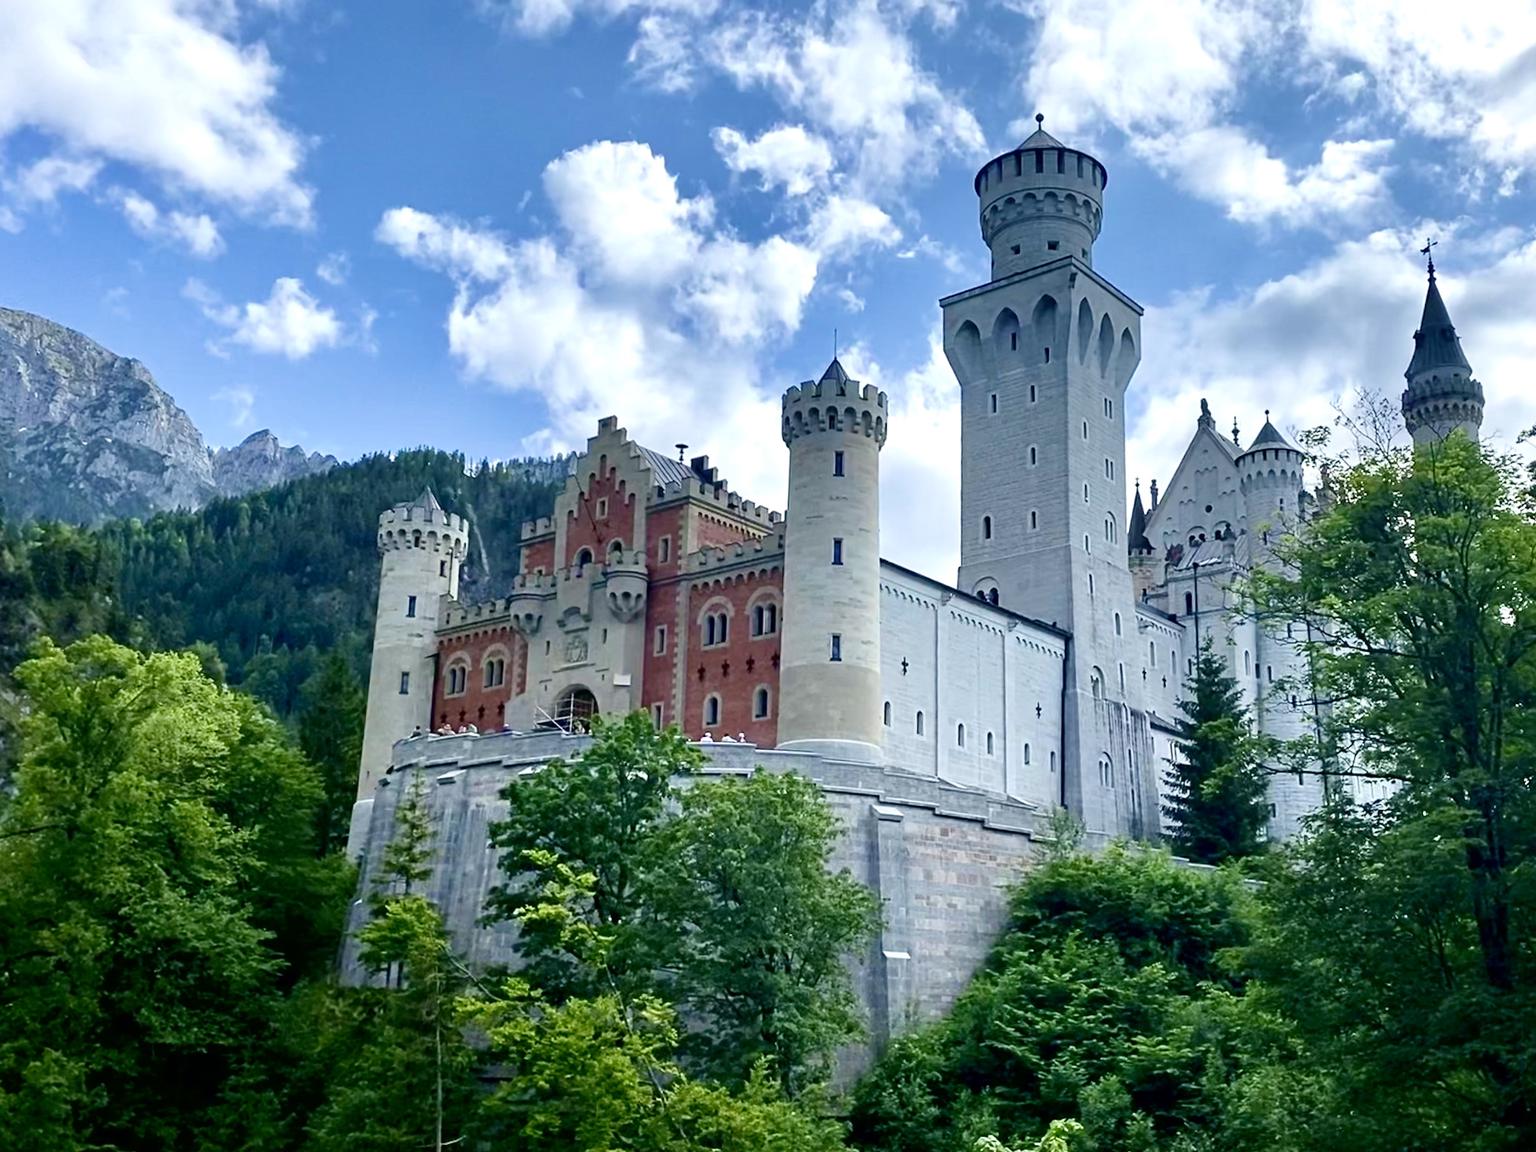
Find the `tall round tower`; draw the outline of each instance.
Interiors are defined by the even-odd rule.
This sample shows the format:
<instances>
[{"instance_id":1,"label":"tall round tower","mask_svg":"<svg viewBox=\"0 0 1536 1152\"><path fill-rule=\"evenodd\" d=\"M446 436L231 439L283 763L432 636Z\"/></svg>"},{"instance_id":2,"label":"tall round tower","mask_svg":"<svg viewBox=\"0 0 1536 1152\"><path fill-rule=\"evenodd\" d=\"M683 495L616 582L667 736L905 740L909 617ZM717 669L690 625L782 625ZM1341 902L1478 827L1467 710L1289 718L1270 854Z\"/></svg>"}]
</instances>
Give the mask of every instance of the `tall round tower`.
<instances>
[{"instance_id":1,"label":"tall round tower","mask_svg":"<svg viewBox=\"0 0 1536 1152\"><path fill-rule=\"evenodd\" d=\"M1011 152L994 158L978 172L973 182L980 204L980 221L983 238L991 250L993 281L1071 254L1091 268L1092 247L1101 229L1103 192L1108 179L1105 167L1090 155L1066 146L1043 129L1043 115L1037 115L1038 130Z\"/></svg>"},{"instance_id":2,"label":"tall round tower","mask_svg":"<svg viewBox=\"0 0 1536 1152\"><path fill-rule=\"evenodd\" d=\"M1460 428L1474 442L1478 439L1484 410L1484 392L1481 384L1475 379L1438 288L1432 258L1428 264L1428 286L1420 326L1414 334L1414 353L1405 374L1408 385L1400 398L1405 425L1418 450L1434 445Z\"/></svg>"},{"instance_id":3,"label":"tall round tower","mask_svg":"<svg viewBox=\"0 0 1536 1152\"><path fill-rule=\"evenodd\" d=\"M377 782L389 766L393 744L418 728L430 728L435 634L440 600L457 595L460 568L467 551L467 531L464 518L445 512L429 488L415 502L399 504L381 514L377 537L381 570L358 793L360 801L368 801Z\"/></svg>"},{"instance_id":4,"label":"tall round tower","mask_svg":"<svg viewBox=\"0 0 1536 1152\"><path fill-rule=\"evenodd\" d=\"M879 557L879 455L887 436L888 403L886 394L852 380L835 358L819 380L788 389L782 400L782 437L790 451L788 508L786 514L783 635L781 653L778 733L779 747L819 752L840 758L879 761L881 736Z\"/></svg>"},{"instance_id":5,"label":"tall round tower","mask_svg":"<svg viewBox=\"0 0 1536 1152\"><path fill-rule=\"evenodd\" d=\"M1267 410L1265 423L1246 452L1237 457L1240 490L1243 495L1252 563L1261 563L1268 555L1279 536L1295 529L1299 522L1304 456L1272 423Z\"/></svg>"}]
</instances>

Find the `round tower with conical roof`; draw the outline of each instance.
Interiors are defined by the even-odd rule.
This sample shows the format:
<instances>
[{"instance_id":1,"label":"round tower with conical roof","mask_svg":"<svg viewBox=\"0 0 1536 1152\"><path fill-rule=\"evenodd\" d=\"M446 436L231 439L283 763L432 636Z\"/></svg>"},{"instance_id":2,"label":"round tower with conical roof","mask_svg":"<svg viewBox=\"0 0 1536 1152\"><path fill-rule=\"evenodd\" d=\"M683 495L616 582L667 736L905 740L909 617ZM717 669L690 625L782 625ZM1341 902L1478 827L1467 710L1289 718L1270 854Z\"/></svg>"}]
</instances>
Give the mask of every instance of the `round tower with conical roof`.
<instances>
[{"instance_id":1,"label":"round tower with conical roof","mask_svg":"<svg viewBox=\"0 0 1536 1152\"><path fill-rule=\"evenodd\" d=\"M1436 444L1459 429L1476 442L1483 418L1484 396L1482 385L1475 379L1441 295L1432 258L1428 263L1428 285L1421 323L1414 335L1414 353L1405 374L1408 385L1401 398L1404 421L1418 451Z\"/></svg>"},{"instance_id":2,"label":"round tower with conical roof","mask_svg":"<svg viewBox=\"0 0 1536 1152\"><path fill-rule=\"evenodd\" d=\"M381 569L358 792L359 801L368 802L379 779L389 767L394 742L430 727L436 633L440 601L457 595L460 568L467 551L467 529L463 517L446 512L428 488L414 501L396 505L380 515L377 537Z\"/></svg>"},{"instance_id":3,"label":"round tower with conical roof","mask_svg":"<svg viewBox=\"0 0 1536 1152\"><path fill-rule=\"evenodd\" d=\"M1264 425L1247 450L1236 458L1240 489L1244 499L1252 562L1261 563L1281 535L1294 530L1300 520L1304 456L1273 424L1266 409Z\"/></svg>"},{"instance_id":4,"label":"round tower with conical roof","mask_svg":"<svg viewBox=\"0 0 1536 1152\"><path fill-rule=\"evenodd\" d=\"M879 455L887 436L888 400L885 393L851 379L835 357L819 380L788 389L782 399L781 435L789 450L789 495L785 520L784 613L780 668L779 747L819 752L839 759L878 760L881 754L879 491Z\"/></svg>"}]
</instances>

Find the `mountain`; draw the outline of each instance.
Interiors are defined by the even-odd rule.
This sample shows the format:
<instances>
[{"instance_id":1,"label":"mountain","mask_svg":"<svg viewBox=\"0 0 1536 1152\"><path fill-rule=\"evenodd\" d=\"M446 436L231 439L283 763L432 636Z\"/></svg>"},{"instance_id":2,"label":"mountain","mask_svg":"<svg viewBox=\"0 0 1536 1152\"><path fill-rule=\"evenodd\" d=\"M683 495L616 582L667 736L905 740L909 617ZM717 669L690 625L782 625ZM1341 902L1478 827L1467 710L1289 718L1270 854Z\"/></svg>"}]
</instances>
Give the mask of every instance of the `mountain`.
<instances>
[{"instance_id":1,"label":"mountain","mask_svg":"<svg viewBox=\"0 0 1536 1152\"><path fill-rule=\"evenodd\" d=\"M264 488L274 487L292 480L322 472L338 465L336 457L317 453L306 454L297 446L283 447L271 430L263 429L254 433L232 449L221 448L212 453L212 482L222 496L237 496Z\"/></svg>"},{"instance_id":2,"label":"mountain","mask_svg":"<svg viewBox=\"0 0 1536 1152\"><path fill-rule=\"evenodd\" d=\"M9 519L49 518L92 524L110 517L144 517L163 510L196 508L218 495L234 495L332 467L335 459L282 448L270 432L257 433L235 448L211 453L197 427L138 360L119 356L79 332L33 314L0 307L0 507Z\"/></svg>"}]
</instances>

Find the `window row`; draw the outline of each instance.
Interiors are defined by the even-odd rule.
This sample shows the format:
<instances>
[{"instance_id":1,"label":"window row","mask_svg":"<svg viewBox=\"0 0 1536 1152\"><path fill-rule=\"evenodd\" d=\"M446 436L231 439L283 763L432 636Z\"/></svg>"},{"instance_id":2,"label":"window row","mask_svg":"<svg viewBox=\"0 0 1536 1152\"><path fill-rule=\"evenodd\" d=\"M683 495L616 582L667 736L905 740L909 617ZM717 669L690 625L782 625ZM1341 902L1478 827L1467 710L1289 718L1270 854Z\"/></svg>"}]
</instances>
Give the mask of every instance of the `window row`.
<instances>
[{"instance_id":1,"label":"window row","mask_svg":"<svg viewBox=\"0 0 1536 1152\"><path fill-rule=\"evenodd\" d=\"M704 701L701 718L703 726L707 730L724 724L724 707L722 699L718 694L710 694ZM754 721L770 719L772 715L772 692L767 686L759 686L754 690L751 708L751 716ZM653 705L653 717L659 725L661 721L661 705Z\"/></svg>"},{"instance_id":2,"label":"window row","mask_svg":"<svg viewBox=\"0 0 1536 1152\"><path fill-rule=\"evenodd\" d=\"M705 614L700 623L700 644L706 648L717 647L728 643L730 636L730 615L721 609ZM748 613L750 635L753 639L777 635L779 618L779 604L769 601L754 604ZM665 625L658 625L654 632L653 652L659 656L667 651L667 629Z\"/></svg>"},{"instance_id":3,"label":"window row","mask_svg":"<svg viewBox=\"0 0 1536 1152\"><path fill-rule=\"evenodd\" d=\"M445 696L456 696L464 694L467 690L469 670L470 666L467 662L459 661L449 665L445 673ZM506 660L504 656L495 655L485 658L482 662L482 687L489 690L505 684Z\"/></svg>"}]
</instances>

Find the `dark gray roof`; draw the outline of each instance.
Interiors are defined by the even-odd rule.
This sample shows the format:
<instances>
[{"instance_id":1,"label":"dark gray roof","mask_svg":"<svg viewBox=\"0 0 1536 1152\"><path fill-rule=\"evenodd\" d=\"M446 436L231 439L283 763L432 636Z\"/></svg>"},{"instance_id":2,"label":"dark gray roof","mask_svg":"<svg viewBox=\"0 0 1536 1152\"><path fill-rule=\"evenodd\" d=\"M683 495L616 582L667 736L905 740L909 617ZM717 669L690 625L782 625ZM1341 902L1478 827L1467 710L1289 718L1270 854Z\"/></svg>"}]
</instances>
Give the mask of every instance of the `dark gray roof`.
<instances>
[{"instance_id":1,"label":"dark gray roof","mask_svg":"<svg viewBox=\"0 0 1536 1152\"><path fill-rule=\"evenodd\" d=\"M1271 422L1266 411L1266 420L1258 435L1251 444L1248 451L1252 451L1266 447L1276 447L1296 450L1285 437Z\"/></svg>"},{"instance_id":2,"label":"dark gray roof","mask_svg":"<svg viewBox=\"0 0 1536 1152\"><path fill-rule=\"evenodd\" d=\"M832 360L820 378L819 383L845 384L851 382L850 378L836 356Z\"/></svg>"},{"instance_id":3,"label":"dark gray roof","mask_svg":"<svg viewBox=\"0 0 1536 1152\"><path fill-rule=\"evenodd\" d=\"M1018 146L1020 150L1039 148L1066 148L1062 143L1040 127Z\"/></svg>"},{"instance_id":4,"label":"dark gray roof","mask_svg":"<svg viewBox=\"0 0 1536 1152\"><path fill-rule=\"evenodd\" d=\"M639 446L640 450L646 458L653 473L653 483L663 486L681 482L692 475L687 465L683 462L643 446Z\"/></svg>"},{"instance_id":5,"label":"dark gray roof","mask_svg":"<svg viewBox=\"0 0 1536 1152\"><path fill-rule=\"evenodd\" d=\"M443 511L442 507L438 501L429 485L422 492L414 502L414 506L418 506L426 508L433 511Z\"/></svg>"},{"instance_id":6,"label":"dark gray roof","mask_svg":"<svg viewBox=\"0 0 1536 1152\"><path fill-rule=\"evenodd\" d=\"M1419 375L1438 371L1459 372L1470 377L1472 370L1461 348L1458 337L1438 288L1434 272L1431 268L1421 324L1414 335L1415 349L1405 375L1411 381Z\"/></svg>"}]
</instances>

